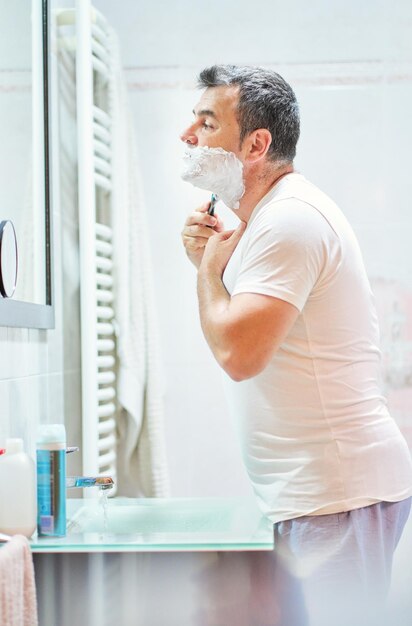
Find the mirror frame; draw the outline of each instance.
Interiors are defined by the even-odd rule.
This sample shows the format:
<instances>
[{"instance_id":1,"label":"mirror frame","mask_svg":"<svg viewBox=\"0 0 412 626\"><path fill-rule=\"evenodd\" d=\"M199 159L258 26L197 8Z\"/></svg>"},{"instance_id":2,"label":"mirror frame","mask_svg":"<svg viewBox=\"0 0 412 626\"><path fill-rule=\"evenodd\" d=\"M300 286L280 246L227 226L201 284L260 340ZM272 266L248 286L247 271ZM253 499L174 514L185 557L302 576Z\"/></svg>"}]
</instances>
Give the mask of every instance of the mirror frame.
<instances>
[{"instance_id":1,"label":"mirror frame","mask_svg":"<svg viewBox=\"0 0 412 626\"><path fill-rule=\"evenodd\" d=\"M49 53L50 48L49 43L50 36L49 27L49 13L48 0L39 0L39 11L41 7L42 42L43 98L44 175L45 191L44 195L45 231L45 268L46 304L37 304L0 297L0 326L45 329L55 328L55 318L53 292L52 259L52 221L51 200L50 151L50 92L49 88L50 80ZM36 1L32 3L33 18Z\"/></svg>"}]
</instances>

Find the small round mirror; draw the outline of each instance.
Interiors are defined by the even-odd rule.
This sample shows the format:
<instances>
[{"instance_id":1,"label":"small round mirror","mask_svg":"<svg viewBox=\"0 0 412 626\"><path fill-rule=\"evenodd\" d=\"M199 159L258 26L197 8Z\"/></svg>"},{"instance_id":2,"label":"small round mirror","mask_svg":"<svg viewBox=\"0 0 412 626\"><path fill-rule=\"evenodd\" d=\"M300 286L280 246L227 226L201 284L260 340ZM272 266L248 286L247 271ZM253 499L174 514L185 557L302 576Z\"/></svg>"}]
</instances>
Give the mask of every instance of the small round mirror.
<instances>
[{"instance_id":1,"label":"small round mirror","mask_svg":"<svg viewBox=\"0 0 412 626\"><path fill-rule=\"evenodd\" d=\"M15 231L13 224L10 220L0 221L0 296L9 298L13 296L16 287L17 279L18 260L17 247L17 243Z\"/></svg>"}]
</instances>

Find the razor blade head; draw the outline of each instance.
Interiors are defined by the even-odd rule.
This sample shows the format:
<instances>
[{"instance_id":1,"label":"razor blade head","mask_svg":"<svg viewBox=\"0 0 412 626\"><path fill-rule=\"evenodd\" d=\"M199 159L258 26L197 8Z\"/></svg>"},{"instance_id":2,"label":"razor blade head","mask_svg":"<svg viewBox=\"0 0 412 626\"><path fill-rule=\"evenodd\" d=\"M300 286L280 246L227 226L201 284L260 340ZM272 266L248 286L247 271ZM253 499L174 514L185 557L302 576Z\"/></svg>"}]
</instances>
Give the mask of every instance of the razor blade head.
<instances>
[{"instance_id":1,"label":"razor blade head","mask_svg":"<svg viewBox=\"0 0 412 626\"><path fill-rule=\"evenodd\" d=\"M215 206L218 200L218 196L216 194L212 194L210 202L210 206L208 210L208 214L212 216L214 215Z\"/></svg>"}]
</instances>

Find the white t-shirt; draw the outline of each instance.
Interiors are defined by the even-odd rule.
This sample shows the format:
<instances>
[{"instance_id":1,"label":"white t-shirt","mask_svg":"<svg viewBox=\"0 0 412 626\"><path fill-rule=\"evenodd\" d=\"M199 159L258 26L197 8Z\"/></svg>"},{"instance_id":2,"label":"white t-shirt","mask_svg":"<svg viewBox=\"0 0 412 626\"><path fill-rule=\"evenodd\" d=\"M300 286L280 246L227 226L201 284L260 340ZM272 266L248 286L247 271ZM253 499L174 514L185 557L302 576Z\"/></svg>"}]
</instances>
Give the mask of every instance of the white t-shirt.
<instances>
[{"instance_id":1,"label":"white t-shirt","mask_svg":"<svg viewBox=\"0 0 412 626\"><path fill-rule=\"evenodd\" d=\"M302 516L341 512L369 505L379 501L398 501L412 495L412 465L410 452L395 422L389 414L381 391L379 333L373 298L356 237L340 209L323 193L297 172L283 178L257 205L251 216L243 236L228 264L223 277L226 288L232 296L245 292L269 295L290 302L299 309L300 314L286 339L265 369L258 376L237 383L225 376L225 386L231 411L238 427L245 465L262 509L275 522Z\"/></svg>"}]
</instances>

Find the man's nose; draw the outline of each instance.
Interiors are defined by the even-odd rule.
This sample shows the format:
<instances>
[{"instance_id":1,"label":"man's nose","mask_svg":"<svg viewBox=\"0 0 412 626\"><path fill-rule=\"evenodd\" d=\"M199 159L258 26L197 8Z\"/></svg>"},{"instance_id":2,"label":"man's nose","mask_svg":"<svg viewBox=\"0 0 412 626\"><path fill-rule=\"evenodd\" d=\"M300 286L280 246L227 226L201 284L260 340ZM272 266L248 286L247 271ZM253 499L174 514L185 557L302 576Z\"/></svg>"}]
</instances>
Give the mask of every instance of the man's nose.
<instances>
[{"instance_id":1,"label":"man's nose","mask_svg":"<svg viewBox=\"0 0 412 626\"><path fill-rule=\"evenodd\" d=\"M194 131L193 127L189 127L182 132L180 136L181 141L188 144L193 145L197 145L198 141L198 139Z\"/></svg>"}]
</instances>

